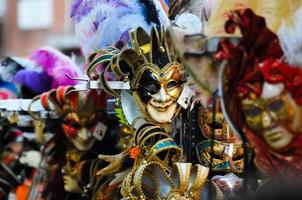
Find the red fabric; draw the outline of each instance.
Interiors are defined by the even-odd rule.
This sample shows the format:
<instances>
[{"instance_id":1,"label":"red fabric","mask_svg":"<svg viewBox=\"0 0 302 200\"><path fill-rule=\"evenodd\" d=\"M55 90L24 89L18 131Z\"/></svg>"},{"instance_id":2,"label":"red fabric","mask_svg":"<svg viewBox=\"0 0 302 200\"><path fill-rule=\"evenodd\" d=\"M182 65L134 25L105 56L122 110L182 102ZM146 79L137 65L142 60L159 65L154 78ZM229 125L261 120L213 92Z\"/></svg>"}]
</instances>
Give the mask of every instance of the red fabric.
<instances>
[{"instance_id":1,"label":"red fabric","mask_svg":"<svg viewBox=\"0 0 302 200\"><path fill-rule=\"evenodd\" d=\"M293 141L293 142L283 149L283 153L279 153L273 150L264 142L262 138L256 135L251 131L247 128L243 128L244 132L248 140L251 147L254 151L256 155L255 160L256 165L260 170L265 172L273 176L280 175L287 178L294 177L302 173L302 135L298 135Z\"/></svg>"},{"instance_id":2,"label":"red fabric","mask_svg":"<svg viewBox=\"0 0 302 200\"><path fill-rule=\"evenodd\" d=\"M270 58L259 64L258 68L262 73L266 81L273 84L278 83L284 83L284 84L286 88L291 94L293 98L297 104L302 105L302 70L298 67L292 66L288 64L283 62L279 59L274 59Z\"/></svg>"}]
</instances>

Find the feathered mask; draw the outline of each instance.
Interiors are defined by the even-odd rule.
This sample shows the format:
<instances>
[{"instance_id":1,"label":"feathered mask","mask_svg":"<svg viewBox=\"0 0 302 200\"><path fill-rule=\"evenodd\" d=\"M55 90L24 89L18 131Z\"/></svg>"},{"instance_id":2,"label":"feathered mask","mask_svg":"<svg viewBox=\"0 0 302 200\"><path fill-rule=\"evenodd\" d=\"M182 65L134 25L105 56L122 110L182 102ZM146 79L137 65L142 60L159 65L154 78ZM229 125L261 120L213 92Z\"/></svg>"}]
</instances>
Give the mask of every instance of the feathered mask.
<instances>
[{"instance_id":1,"label":"feathered mask","mask_svg":"<svg viewBox=\"0 0 302 200\"><path fill-rule=\"evenodd\" d=\"M269 30L263 17L256 16L250 9L233 12L226 24L226 32L233 32L236 28L240 28L242 37L238 45L233 45L226 41L222 41L220 44L221 51L217 54L217 57L223 58L226 62L223 78L223 93L224 103L227 107L228 115L248 139L253 149L256 153L256 165L262 170L274 175L278 173L284 176L296 176L301 173L301 145L302 138L301 134L302 130L301 122L302 106L302 78L301 80L302 71L301 66L295 66L287 62L291 60L290 54L286 55L288 61L285 60L284 53L280 45L280 39L270 30ZM289 41L295 38L288 38ZM295 53L299 54L300 50ZM282 41L286 44L290 43Z\"/></svg>"}]
</instances>

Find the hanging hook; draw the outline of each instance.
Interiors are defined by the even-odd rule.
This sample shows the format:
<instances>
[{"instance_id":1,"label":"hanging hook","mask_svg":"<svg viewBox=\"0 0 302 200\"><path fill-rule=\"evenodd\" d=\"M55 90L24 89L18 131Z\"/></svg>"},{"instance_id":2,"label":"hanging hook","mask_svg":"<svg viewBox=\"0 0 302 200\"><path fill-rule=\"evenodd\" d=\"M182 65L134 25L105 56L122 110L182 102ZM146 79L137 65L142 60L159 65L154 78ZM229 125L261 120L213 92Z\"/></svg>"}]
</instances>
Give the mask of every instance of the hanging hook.
<instances>
[{"instance_id":1,"label":"hanging hook","mask_svg":"<svg viewBox=\"0 0 302 200\"><path fill-rule=\"evenodd\" d=\"M81 81L89 82L89 79L82 78L78 77L73 77L68 74L65 74L65 76L72 80Z\"/></svg>"}]
</instances>

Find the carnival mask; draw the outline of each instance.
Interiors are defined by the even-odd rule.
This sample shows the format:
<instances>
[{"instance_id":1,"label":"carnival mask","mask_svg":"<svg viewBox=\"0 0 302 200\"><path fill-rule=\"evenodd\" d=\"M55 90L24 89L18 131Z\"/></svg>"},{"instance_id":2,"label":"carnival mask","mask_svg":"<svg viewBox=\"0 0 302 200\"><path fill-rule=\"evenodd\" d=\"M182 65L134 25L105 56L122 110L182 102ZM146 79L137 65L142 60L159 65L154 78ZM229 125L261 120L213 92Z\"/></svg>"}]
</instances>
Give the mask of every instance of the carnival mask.
<instances>
[{"instance_id":1,"label":"carnival mask","mask_svg":"<svg viewBox=\"0 0 302 200\"><path fill-rule=\"evenodd\" d=\"M196 147L198 158L201 164L205 166L210 167L210 165L212 165L212 169L213 171L222 172L227 172L242 173L244 168L244 154L243 143L226 143L221 141L213 140L214 141L209 140L205 140L197 145ZM213 153L211 153L212 151L212 144L213 146Z\"/></svg>"},{"instance_id":2,"label":"carnival mask","mask_svg":"<svg viewBox=\"0 0 302 200\"><path fill-rule=\"evenodd\" d=\"M198 144L196 147L197 154L200 162L206 166L212 165L212 170L217 172L221 172L228 173L228 172L241 173L243 172L244 164L244 155L243 144L239 136L236 135L230 128L224 117L223 113L220 110L220 104L217 104L217 108L215 114L215 121L213 121L213 100L209 99L207 102L205 107L201 107L199 111L199 121L198 119L199 126L204 136L204 137L208 139ZM213 146L213 153L212 150L212 144ZM213 142L210 140L213 139Z\"/></svg>"},{"instance_id":3,"label":"carnival mask","mask_svg":"<svg viewBox=\"0 0 302 200\"><path fill-rule=\"evenodd\" d=\"M96 139L93 135L94 132L97 125L97 123L94 119L95 116L93 115L89 118L82 118L80 119L76 113L72 113L68 114L63 123L62 126L65 134L68 138L71 143L80 151L86 151L90 149L93 145L95 143Z\"/></svg>"},{"instance_id":4,"label":"carnival mask","mask_svg":"<svg viewBox=\"0 0 302 200\"><path fill-rule=\"evenodd\" d=\"M177 101L179 97L182 90L183 77L182 72L182 67L177 63L170 63L160 71L155 65L153 68L149 67L145 67L144 71L141 72L141 75L138 75L137 82L137 90L133 92L134 96L140 107L152 120L161 123L169 123L175 116L179 111L180 107L178 106Z\"/></svg>"},{"instance_id":5,"label":"carnival mask","mask_svg":"<svg viewBox=\"0 0 302 200\"><path fill-rule=\"evenodd\" d=\"M73 151L68 151L66 155L66 160L67 158L66 164L61 170L63 175L64 189L65 191L73 193L77 193L81 192L81 187L80 189L79 183L77 179L78 175L77 174L76 166L79 162L80 161L80 157L78 153L76 151L72 150Z\"/></svg>"},{"instance_id":6,"label":"carnival mask","mask_svg":"<svg viewBox=\"0 0 302 200\"><path fill-rule=\"evenodd\" d=\"M231 129L225 119L223 114L220 110L220 106L218 103L218 108L215 114L215 120L213 123L213 104L211 99L207 103L207 108L203 107L200 108L198 118L198 123L201 130L204 136L209 139L213 139L230 143L233 142L241 142L241 140Z\"/></svg>"},{"instance_id":7,"label":"carnival mask","mask_svg":"<svg viewBox=\"0 0 302 200\"><path fill-rule=\"evenodd\" d=\"M55 110L58 116L62 117L62 127L65 134L71 143L80 151L86 151L90 149L93 145L97 138L98 140L102 140L105 132L98 129L98 125L102 123L100 121L103 117L102 112L105 106L105 100L104 93L99 92L93 90L86 93L75 92L73 87L65 86L67 87L59 87L58 89L47 92L42 94L40 98L42 106L47 110Z\"/></svg>"},{"instance_id":8,"label":"carnival mask","mask_svg":"<svg viewBox=\"0 0 302 200\"><path fill-rule=\"evenodd\" d=\"M178 63L176 57L173 56L165 40L164 31L162 27L154 27L150 37L143 29L139 28L130 33L131 37L131 42L134 47L123 51L116 57L111 60L112 70L118 75L129 80L132 93L137 105L148 120L154 123L161 124L168 124L177 116L180 110L180 105L178 105L177 101L182 91L185 78L182 65Z\"/></svg>"},{"instance_id":9,"label":"carnival mask","mask_svg":"<svg viewBox=\"0 0 302 200\"><path fill-rule=\"evenodd\" d=\"M262 137L267 144L273 149L277 151L281 151L291 143L296 135L302 133L302 107L298 105L292 98L290 93L285 89L284 84L280 83L276 84L270 84L265 82L263 86L262 94L259 98L255 99L249 99L243 100L242 104L246 122L250 129Z\"/></svg>"}]
</instances>

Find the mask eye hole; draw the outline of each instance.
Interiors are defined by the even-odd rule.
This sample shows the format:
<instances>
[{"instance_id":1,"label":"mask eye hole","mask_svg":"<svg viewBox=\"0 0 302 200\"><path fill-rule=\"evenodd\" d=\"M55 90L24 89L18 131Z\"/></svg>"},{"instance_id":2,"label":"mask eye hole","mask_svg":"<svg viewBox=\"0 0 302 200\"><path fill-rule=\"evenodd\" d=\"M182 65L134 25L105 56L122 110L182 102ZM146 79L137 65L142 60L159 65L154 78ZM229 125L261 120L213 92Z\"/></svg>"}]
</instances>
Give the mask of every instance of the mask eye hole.
<instances>
[{"instance_id":1,"label":"mask eye hole","mask_svg":"<svg viewBox=\"0 0 302 200\"><path fill-rule=\"evenodd\" d=\"M158 91L158 87L153 83L151 83L148 85L142 87L146 89L145 90L149 93L153 95L157 93Z\"/></svg>"},{"instance_id":2,"label":"mask eye hole","mask_svg":"<svg viewBox=\"0 0 302 200\"><path fill-rule=\"evenodd\" d=\"M70 122L67 124L75 129L80 129L81 127L82 126L78 123L74 121Z\"/></svg>"},{"instance_id":3,"label":"mask eye hole","mask_svg":"<svg viewBox=\"0 0 302 200\"><path fill-rule=\"evenodd\" d=\"M277 100L272 102L268 105L269 110L275 112L280 111L284 104L285 103L281 100Z\"/></svg>"},{"instance_id":4,"label":"mask eye hole","mask_svg":"<svg viewBox=\"0 0 302 200\"><path fill-rule=\"evenodd\" d=\"M246 108L244 111L244 114L249 117L255 117L260 115L261 113L261 109L257 107L248 107L250 108Z\"/></svg>"},{"instance_id":5,"label":"mask eye hole","mask_svg":"<svg viewBox=\"0 0 302 200\"><path fill-rule=\"evenodd\" d=\"M232 159L234 160L232 161L236 161L244 159L244 154L242 155L233 155Z\"/></svg>"},{"instance_id":6,"label":"mask eye hole","mask_svg":"<svg viewBox=\"0 0 302 200\"><path fill-rule=\"evenodd\" d=\"M214 159L219 160L223 160L223 155L219 155L214 152L215 153L211 153L210 156Z\"/></svg>"},{"instance_id":7,"label":"mask eye hole","mask_svg":"<svg viewBox=\"0 0 302 200\"><path fill-rule=\"evenodd\" d=\"M170 81L169 81L166 86L168 90L169 89L176 87L178 84L178 82L174 80Z\"/></svg>"},{"instance_id":8,"label":"mask eye hole","mask_svg":"<svg viewBox=\"0 0 302 200\"><path fill-rule=\"evenodd\" d=\"M213 129L222 129L222 123L221 123L217 121L214 121L210 123L209 126Z\"/></svg>"}]
</instances>

